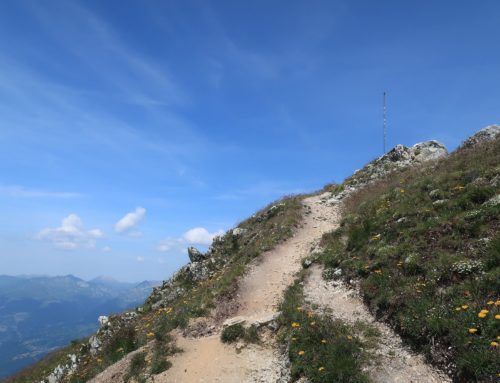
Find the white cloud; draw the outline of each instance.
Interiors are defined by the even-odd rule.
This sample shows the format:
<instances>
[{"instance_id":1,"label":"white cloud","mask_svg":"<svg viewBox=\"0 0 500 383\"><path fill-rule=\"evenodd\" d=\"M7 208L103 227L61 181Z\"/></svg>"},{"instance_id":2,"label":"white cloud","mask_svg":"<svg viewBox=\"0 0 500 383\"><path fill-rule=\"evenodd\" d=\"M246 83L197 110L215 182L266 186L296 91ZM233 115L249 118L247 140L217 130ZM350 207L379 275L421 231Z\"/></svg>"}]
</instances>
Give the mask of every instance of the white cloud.
<instances>
[{"instance_id":1,"label":"white cloud","mask_svg":"<svg viewBox=\"0 0 500 383\"><path fill-rule=\"evenodd\" d=\"M141 262L142 262L146 259L145 258L141 256L137 256L136 259L136 261Z\"/></svg>"},{"instance_id":2,"label":"white cloud","mask_svg":"<svg viewBox=\"0 0 500 383\"><path fill-rule=\"evenodd\" d=\"M208 230L202 227L197 227L187 231L183 236L183 239L189 244L205 245L206 246L210 245L215 237L224 234L222 230L213 233L209 233Z\"/></svg>"},{"instance_id":3,"label":"white cloud","mask_svg":"<svg viewBox=\"0 0 500 383\"><path fill-rule=\"evenodd\" d=\"M105 246L102 248L102 252L107 253L108 253L112 252L112 248L109 246Z\"/></svg>"},{"instance_id":4,"label":"white cloud","mask_svg":"<svg viewBox=\"0 0 500 383\"><path fill-rule=\"evenodd\" d=\"M104 233L99 229L85 230L83 223L79 216L75 214L71 214L63 219L60 227L54 228L44 228L34 237L39 240L46 240L53 243L54 246L59 248L66 249L89 248L95 248L96 240L104 237Z\"/></svg>"},{"instance_id":5,"label":"white cloud","mask_svg":"<svg viewBox=\"0 0 500 383\"><path fill-rule=\"evenodd\" d=\"M36 189L29 189L21 186L13 185L9 185L5 186L0 186L0 194L6 195L10 197L21 198L73 198L82 197L82 194L70 192L65 192L51 191Z\"/></svg>"},{"instance_id":6,"label":"white cloud","mask_svg":"<svg viewBox=\"0 0 500 383\"><path fill-rule=\"evenodd\" d=\"M136 227L139 222L144 218L146 213L146 209L142 207L137 207L134 212L129 212L115 224L114 228L117 233L122 233L127 232ZM133 236L140 236L141 232L134 231L130 233Z\"/></svg>"},{"instance_id":7,"label":"white cloud","mask_svg":"<svg viewBox=\"0 0 500 383\"><path fill-rule=\"evenodd\" d=\"M211 233L205 228L201 227L197 227L191 229L186 232L179 238L167 238L159 242L157 249L163 252L175 251L180 252L185 252L187 246L194 245L198 245L209 246L212 242L215 237L224 234L224 230L219 230L215 232Z\"/></svg>"}]
</instances>

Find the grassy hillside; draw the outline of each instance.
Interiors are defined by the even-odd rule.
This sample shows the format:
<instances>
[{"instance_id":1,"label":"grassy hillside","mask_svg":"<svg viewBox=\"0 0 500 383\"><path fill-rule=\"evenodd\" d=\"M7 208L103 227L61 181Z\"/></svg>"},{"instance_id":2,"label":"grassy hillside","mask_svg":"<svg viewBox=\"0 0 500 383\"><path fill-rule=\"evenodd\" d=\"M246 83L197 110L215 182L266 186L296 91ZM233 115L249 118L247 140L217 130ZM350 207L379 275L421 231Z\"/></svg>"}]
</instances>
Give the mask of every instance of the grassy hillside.
<instances>
[{"instance_id":1,"label":"grassy hillside","mask_svg":"<svg viewBox=\"0 0 500 383\"><path fill-rule=\"evenodd\" d=\"M496 382L500 372L500 242L499 226L500 205L500 139L462 148L431 166L424 166L395 172L353 194L345 201L343 218L340 229L322 238L326 249L320 258L326 267L325 278L332 278L340 273L347 283L358 281L361 292L367 304L378 317L387 321L416 349L425 353L429 359L443 367L459 382Z\"/></svg>"},{"instance_id":2,"label":"grassy hillside","mask_svg":"<svg viewBox=\"0 0 500 383\"><path fill-rule=\"evenodd\" d=\"M216 239L202 261L192 262L180 270L160 287L155 290L142 306L134 312L110 317L109 324L102 326L95 337L77 342L57 352L7 380L8 383L21 382L25 383L39 381L49 376L59 364L63 367L60 381L76 383L85 382L132 351L140 349L139 353L134 356L126 378L141 382L149 374L159 373L169 368L168 356L178 351L169 334L173 329L186 327L190 319L206 315L217 307L230 310L231 297L237 286L238 279L243 275L249 262L291 236L300 222L303 209L300 197L289 197L269 205L222 236ZM223 318L227 313L215 311L214 316ZM76 363L71 363L71 355L75 356Z\"/></svg>"}]
</instances>

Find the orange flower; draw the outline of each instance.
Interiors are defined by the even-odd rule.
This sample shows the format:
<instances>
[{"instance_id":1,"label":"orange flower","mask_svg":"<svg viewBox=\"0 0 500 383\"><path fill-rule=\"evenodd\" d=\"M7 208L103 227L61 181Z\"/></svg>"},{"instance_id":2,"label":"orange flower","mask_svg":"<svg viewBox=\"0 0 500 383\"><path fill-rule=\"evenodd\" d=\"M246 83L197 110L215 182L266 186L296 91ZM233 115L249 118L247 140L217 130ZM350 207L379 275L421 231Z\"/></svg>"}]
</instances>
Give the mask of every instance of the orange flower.
<instances>
[{"instance_id":1,"label":"orange flower","mask_svg":"<svg viewBox=\"0 0 500 383\"><path fill-rule=\"evenodd\" d=\"M305 353L306 352L302 350L298 352L299 357L300 356L303 356Z\"/></svg>"},{"instance_id":2,"label":"orange flower","mask_svg":"<svg viewBox=\"0 0 500 383\"><path fill-rule=\"evenodd\" d=\"M490 344L491 347L497 348L499 347L499 343L495 341L492 341Z\"/></svg>"},{"instance_id":3,"label":"orange flower","mask_svg":"<svg viewBox=\"0 0 500 383\"><path fill-rule=\"evenodd\" d=\"M474 334L479 330L476 328L469 328L468 331L469 333Z\"/></svg>"}]
</instances>

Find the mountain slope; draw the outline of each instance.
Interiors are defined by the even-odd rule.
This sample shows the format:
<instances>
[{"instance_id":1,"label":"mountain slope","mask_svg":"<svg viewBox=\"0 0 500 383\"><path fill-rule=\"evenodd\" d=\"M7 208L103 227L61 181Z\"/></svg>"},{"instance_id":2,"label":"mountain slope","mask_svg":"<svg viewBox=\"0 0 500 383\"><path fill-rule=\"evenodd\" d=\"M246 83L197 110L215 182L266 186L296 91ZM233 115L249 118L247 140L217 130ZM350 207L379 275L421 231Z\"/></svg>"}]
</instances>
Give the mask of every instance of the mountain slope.
<instances>
[{"instance_id":1,"label":"mountain slope","mask_svg":"<svg viewBox=\"0 0 500 383\"><path fill-rule=\"evenodd\" d=\"M318 382L377 382L376 370L368 361L377 355L380 336L371 324L333 315L309 294L311 279L329 293L335 285L329 281L322 285L315 270L324 266L324 277L355 292L357 287L371 312L371 318L386 321L410 344L446 370L457 381L495 381L499 354L492 336L499 331L495 303L498 298L498 207L499 151L498 127L490 127L467 140L463 148L448 156L445 148L433 141L408 148L400 146L366 166L340 185L331 185L315 195L287 198L265 208L216 240L206 254L190 249L191 262L157 288L138 310L112 317L90 339L62 350L9 381L16 382L46 381L55 382L92 382L195 381L208 379L274 382L288 381L288 374L295 380ZM421 358L398 346L392 349L410 356L419 366L418 371L431 371ZM295 284L289 271L299 271L298 262L301 258L305 270L298 273ZM333 211L341 212L340 228L325 234L339 222ZM280 314L275 312L278 299L284 293ZM399 338L391 329L384 335L390 337ZM302 234L306 232L299 248L294 248ZM208 362L208 366L193 362L200 358ZM437 372L433 381L446 381ZM404 377L414 380L416 376L409 371ZM186 353L177 355L179 344ZM315 245L323 232L321 247ZM227 346L222 343L236 341L235 345ZM451 365L450 360L462 361Z\"/></svg>"}]
</instances>

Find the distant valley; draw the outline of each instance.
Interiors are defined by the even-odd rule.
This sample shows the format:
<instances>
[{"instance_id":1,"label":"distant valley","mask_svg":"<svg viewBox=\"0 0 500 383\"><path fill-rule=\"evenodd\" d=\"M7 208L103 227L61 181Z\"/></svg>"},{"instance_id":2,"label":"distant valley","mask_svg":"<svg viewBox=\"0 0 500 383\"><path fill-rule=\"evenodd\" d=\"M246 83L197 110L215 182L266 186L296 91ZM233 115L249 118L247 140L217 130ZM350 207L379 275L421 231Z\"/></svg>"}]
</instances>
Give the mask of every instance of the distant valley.
<instances>
[{"instance_id":1,"label":"distant valley","mask_svg":"<svg viewBox=\"0 0 500 383\"><path fill-rule=\"evenodd\" d=\"M52 277L40 276L0 276L0 379L5 377L41 358L49 352L68 343L72 340L86 336L95 331L98 326L97 319L99 315L107 315L140 305L158 282L146 281L139 283L129 283L119 282L107 277L99 277L89 281L83 280L72 275Z\"/></svg>"}]
</instances>

